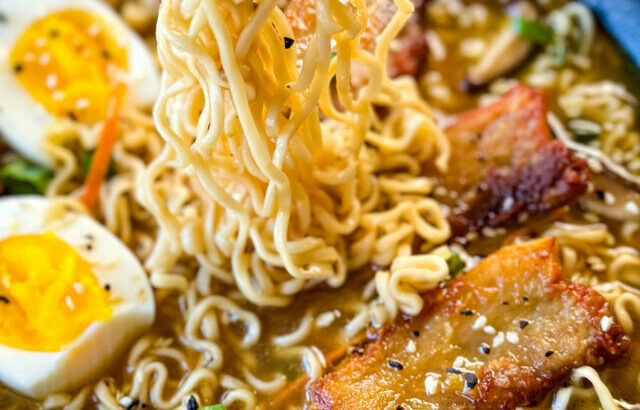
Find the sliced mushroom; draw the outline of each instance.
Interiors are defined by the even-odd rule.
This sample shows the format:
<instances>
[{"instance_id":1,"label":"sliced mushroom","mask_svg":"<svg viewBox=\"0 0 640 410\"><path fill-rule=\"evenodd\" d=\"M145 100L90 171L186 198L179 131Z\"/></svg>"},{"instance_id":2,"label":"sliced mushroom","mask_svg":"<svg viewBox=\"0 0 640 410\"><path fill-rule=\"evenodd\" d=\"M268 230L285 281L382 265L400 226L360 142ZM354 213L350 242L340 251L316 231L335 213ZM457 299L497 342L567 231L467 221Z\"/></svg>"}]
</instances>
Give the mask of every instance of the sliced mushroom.
<instances>
[{"instance_id":1,"label":"sliced mushroom","mask_svg":"<svg viewBox=\"0 0 640 410\"><path fill-rule=\"evenodd\" d=\"M531 42L521 38L518 34L513 31L510 24L506 24L491 44L482 59L475 65L469 68L467 78L467 82L473 86L480 86L486 84L492 80L501 76L515 68L528 57L534 46ZM537 20L539 16L536 7L528 1L520 1L507 8L507 14L511 17L520 17L530 20Z\"/></svg>"}]
</instances>

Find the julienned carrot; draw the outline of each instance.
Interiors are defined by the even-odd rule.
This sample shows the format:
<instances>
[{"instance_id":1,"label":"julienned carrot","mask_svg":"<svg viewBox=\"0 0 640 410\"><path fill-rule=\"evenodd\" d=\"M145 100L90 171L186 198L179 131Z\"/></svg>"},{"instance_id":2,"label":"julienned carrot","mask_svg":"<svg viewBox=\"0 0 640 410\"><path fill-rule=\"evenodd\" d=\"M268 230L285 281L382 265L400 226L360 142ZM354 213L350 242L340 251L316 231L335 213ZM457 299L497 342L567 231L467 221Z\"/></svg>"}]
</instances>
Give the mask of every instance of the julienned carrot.
<instances>
[{"instance_id":1,"label":"julienned carrot","mask_svg":"<svg viewBox=\"0 0 640 410\"><path fill-rule=\"evenodd\" d=\"M87 177L85 181L85 188L82 196L82 200L88 209L92 210L97 202L101 185L106 175L111 158L113 147L117 137L117 132L120 108L124 95L125 87L120 84L115 87L112 97L110 99L108 109L98 145L92 159Z\"/></svg>"}]
</instances>

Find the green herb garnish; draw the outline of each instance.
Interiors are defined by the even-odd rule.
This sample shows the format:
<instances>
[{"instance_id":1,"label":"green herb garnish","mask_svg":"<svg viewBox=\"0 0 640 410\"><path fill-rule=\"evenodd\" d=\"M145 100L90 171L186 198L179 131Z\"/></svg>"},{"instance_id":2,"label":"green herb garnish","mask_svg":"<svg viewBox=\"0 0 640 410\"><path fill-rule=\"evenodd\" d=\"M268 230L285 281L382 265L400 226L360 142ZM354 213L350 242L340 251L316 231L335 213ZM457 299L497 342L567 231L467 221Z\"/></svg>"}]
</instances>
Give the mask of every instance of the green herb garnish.
<instances>
[{"instance_id":1,"label":"green herb garnish","mask_svg":"<svg viewBox=\"0 0 640 410\"><path fill-rule=\"evenodd\" d=\"M539 44L546 45L551 43L554 38L554 32L551 27L533 20L530 20L519 17L513 17L511 20L511 26L514 32L518 34L521 37L529 41Z\"/></svg>"},{"instance_id":2,"label":"green herb garnish","mask_svg":"<svg viewBox=\"0 0 640 410\"><path fill-rule=\"evenodd\" d=\"M457 276L465 267L465 263L458 254L454 253L446 260L449 270L449 276L451 279Z\"/></svg>"},{"instance_id":3,"label":"green herb garnish","mask_svg":"<svg viewBox=\"0 0 640 410\"><path fill-rule=\"evenodd\" d=\"M575 140L580 143L585 144L587 144L597 139L598 138L598 134L597 133L586 130L574 130Z\"/></svg>"},{"instance_id":4,"label":"green herb garnish","mask_svg":"<svg viewBox=\"0 0 640 410\"><path fill-rule=\"evenodd\" d=\"M80 166L83 172L83 176L85 177L88 175L95 152L95 150L90 150L82 153L79 158ZM111 158L107 171L106 177L110 178L116 174L116 167L115 162Z\"/></svg>"},{"instance_id":5,"label":"green herb garnish","mask_svg":"<svg viewBox=\"0 0 640 410\"><path fill-rule=\"evenodd\" d=\"M337 56L337 52L333 51L335 52L331 52L331 58L333 58Z\"/></svg>"},{"instance_id":6,"label":"green herb garnish","mask_svg":"<svg viewBox=\"0 0 640 410\"><path fill-rule=\"evenodd\" d=\"M200 410L226 410L226 407L222 404L215 404L217 405L208 406L200 408Z\"/></svg>"},{"instance_id":7,"label":"green herb garnish","mask_svg":"<svg viewBox=\"0 0 640 410\"><path fill-rule=\"evenodd\" d=\"M43 166L33 164L23 159L17 159L0 168L0 180L9 195L32 194L44 194L49 183L53 177L53 171Z\"/></svg>"}]
</instances>

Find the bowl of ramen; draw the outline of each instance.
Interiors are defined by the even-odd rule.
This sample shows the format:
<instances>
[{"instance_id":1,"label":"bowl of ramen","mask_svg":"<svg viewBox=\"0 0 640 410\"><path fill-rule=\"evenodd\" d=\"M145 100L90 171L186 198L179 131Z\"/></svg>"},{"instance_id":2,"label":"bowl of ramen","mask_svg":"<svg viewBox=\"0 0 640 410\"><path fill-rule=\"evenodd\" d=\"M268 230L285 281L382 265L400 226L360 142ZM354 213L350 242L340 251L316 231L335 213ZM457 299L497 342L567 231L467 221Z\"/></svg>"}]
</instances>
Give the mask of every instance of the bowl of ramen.
<instances>
[{"instance_id":1,"label":"bowl of ramen","mask_svg":"<svg viewBox=\"0 0 640 410\"><path fill-rule=\"evenodd\" d=\"M0 409L227 409L636 409L640 404L640 142L638 67L600 22L584 2L556 0L480 1L446 0L37 0L0 3Z\"/></svg>"}]
</instances>

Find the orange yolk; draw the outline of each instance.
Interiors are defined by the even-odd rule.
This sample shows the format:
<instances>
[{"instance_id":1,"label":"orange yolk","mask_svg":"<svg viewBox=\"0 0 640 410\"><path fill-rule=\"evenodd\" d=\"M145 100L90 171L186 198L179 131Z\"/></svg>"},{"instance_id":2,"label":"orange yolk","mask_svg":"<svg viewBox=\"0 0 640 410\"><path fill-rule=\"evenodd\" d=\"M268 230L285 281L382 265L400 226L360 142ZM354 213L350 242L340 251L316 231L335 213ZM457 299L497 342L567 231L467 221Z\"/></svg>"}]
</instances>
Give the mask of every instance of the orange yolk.
<instances>
[{"instance_id":1,"label":"orange yolk","mask_svg":"<svg viewBox=\"0 0 640 410\"><path fill-rule=\"evenodd\" d=\"M73 120L87 123L99 121L104 118L112 90L121 74L127 70L128 63L126 50L117 44L109 28L99 17L80 10L65 10L47 16L35 22L26 30L15 44L10 57L11 67L21 84L35 100L42 104L49 112L59 117L67 117Z\"/></svg>"},{"instance_id":2,"label":"orange yolk","mask_svg":"<svg viewBox=\"0 0 640 410\"><path fill-rule=\"evenodd\" d=\"M0 241L0 344L18 349L32 351L58 351L82 335L92 322L109 320L113 312L109 300L109 292L100 285L89 264L68 244L51 233L14 236Z\"/></svg>"}]
</instances>

